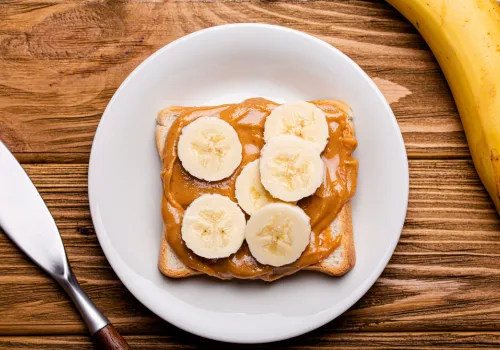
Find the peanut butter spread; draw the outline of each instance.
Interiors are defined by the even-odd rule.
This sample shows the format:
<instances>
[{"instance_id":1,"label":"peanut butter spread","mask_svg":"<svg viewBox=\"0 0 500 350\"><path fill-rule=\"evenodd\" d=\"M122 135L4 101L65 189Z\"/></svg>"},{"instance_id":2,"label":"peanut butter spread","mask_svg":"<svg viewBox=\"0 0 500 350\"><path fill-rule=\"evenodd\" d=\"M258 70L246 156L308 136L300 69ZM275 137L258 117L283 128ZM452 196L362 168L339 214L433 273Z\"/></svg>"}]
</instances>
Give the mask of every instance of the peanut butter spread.
<instances>
[{"instance_id":1,"label":"peanut butter spread","mask_svg":"<svg viewBox=\"0 0 500 350\"><path fill-rule=\"evenodd\" d=\"M279 268L260 264L252 256L245 242L238 252L226 258L216 259L206 259L198 256L187 248L181 237L181 228L183 213L193 200L204 194L213 193L227 196L236 202L235 193L235 182L243 167L260 156L260 151L264 144L264 125L266 118L278 104L262 98L252 98L237 104L230 104L212 107L186 107L172 125L169 131L164 148L162 177L163 183L162 213L166 228L166 239L178 258L187 266L198 271L221 278L258 278L273 279L296 271L321 261L340 245L342 234L333 239L329 226L335 219L344 205L355 193L358 165L357 160L351 156L357 145L349 107L341 102L328 100L310 101L326 114L329 130L329 139L326 147L321 155L325 165L325 174L323 183L313 195L300 200L297 204L310 217L312 230L310 242L299 259L288 265ZM177 155L177 143L183 127L202 116L213 116L218 117L229 123L236 131L243 147L242 162L230 177L216 182L210 182L197 179L184 170Z\"/></svg>"}]
</instances>

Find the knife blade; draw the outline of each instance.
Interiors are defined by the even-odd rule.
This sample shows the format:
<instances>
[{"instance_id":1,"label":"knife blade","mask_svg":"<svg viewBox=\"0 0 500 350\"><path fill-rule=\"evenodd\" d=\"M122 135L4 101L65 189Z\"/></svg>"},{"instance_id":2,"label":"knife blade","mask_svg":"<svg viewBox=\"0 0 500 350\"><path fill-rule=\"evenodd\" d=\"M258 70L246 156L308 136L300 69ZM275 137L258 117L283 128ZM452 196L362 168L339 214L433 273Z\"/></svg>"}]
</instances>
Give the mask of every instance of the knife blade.
<instances>
[{"instance_id":1,"label":"knife blade","mask_svg":"<svg viewBox=\"0 0 500 350\"><path fill-rule=\"evenodd\" d=\"M70 267L61 237L55 222L40 194L20 164L4 144L0 140L0 227L17 246L38 265L58 282L70 297L77 307L90 332L104 349L131 349L127 343L86 295L81 288Z\"/></svg>"},{"instance_id":2,"label":"knife blade","mask_svg":"<svg viewBox=\"0 0 500 350\"><path fill-rule=\"evenodd\" d=\"M28 176L11 153L7 149L4 144L0 142L0 226L15 244L28 256L48 273L56 278L65 274L66 262L66 255L61 238L55 223L48 209L40 195Z\"/></svg>"}]
</instances>

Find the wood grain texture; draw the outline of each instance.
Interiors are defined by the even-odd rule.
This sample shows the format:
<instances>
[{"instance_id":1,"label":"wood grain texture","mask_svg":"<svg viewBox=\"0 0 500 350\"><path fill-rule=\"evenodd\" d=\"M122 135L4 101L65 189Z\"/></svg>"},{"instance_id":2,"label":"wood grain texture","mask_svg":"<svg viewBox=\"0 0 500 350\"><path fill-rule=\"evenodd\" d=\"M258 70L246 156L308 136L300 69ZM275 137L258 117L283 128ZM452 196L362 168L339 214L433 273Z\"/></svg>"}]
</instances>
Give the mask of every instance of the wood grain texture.
<instances>
[{"instance_id":1,"label":"wood grain texture","mask_svg":"<svg viewBox=\"0 0 500 350\"><path fill-rule=\"evenodd\" d=\"M161 320L138 302L116 277L99 246L89 213L87 190L87 167L92 139L105 107L119 85L132 70L149 55L172 41L196 30L227 23L255 22L282 25L312 34L339 48L356 61L374 80L391 104L403 134L410 161L410 199L406 223L396 250L384 273L366 295L342 316L315 331L272 346L281 349L451 349L462 348L500 349L500 221L473 168L453 99L434 57L416 30L383 0L332 0L328 1L184 0L75 1L71 0L0 0L0 138L14 151L46 201L61 231L70 262L83 288L110 319L134 349L269 348L269 346L239 346L217 343L191 335ZM58 287L0 232L0 349L95 349L94 345L74 307Z\"/></svg>"},{"instance_id":2,"label":"wood grain texture","mask_svg":"<svg viewBox=\"0 0 500 350\"><path fill-rule=\"evenodd\" d=\"M500 331L500 221L469 160L411 160L410 164L411 186L408 216L398 247L387 268L371 290L345 314L322 328L324 334L335 331ZM127 334L179 334L179 330L156 317L132 297L118 279L108 264L97 241L89 213L87 193L87 165L29 164L24 166L48 205L61 231L70 262L83 288L94 302L103 310L120 332ZM0 334L7 335L42 334L85 334L86 330L69 301L48 278L12 245L4 235L0 235Z\"/></svg>"},{"instance_id":3,"label":"wood grain texture","mask_svg":"<svg viewBox=\"0 0 500 350\"><path fill-rule=\"evenodd\" d=\"M333 332L325 334L320 331L315 331L304 336L285 341L272 344L273 349L321 350L328 349L433 349L462 349L466 348L481 349L498 349L500 345L500 332L450 332L410 333L404 332L396 333L374 332L365 332L359 333L349 332L341 333ZM269 345L239 345L218 343L194 336L166 336L130 335L125 337L133 349L222 349L269 349ZM2 336L0 340L0 349L9 349L13 348L27 350L35 349L54 350L80 350L95 349L86 336L46 336L38 337Z\"/></svg>"},{"instance_id":4,"label":"wood grain texture","mask_svg":"<svg viewBox=\"0 0 500 350\"><path fill-rule=\"evenodd\" d=\"M392 93L405 92L392 106L403 134L410 157L467 157L469 153L454 102L435 59L420 36L407 21L383 1L261 2L257 1L217 2L175 2L162 3L146 2L24 3L0 4L0 136L14 152L27 162L43 161L45 152L51 160L58 152L71 157L62 156L57 159L66 162L87 162L94 133L106 105L121 82L139 63L156 50L174 40L196 30L227 23L256 22L283 25L312 34L339 48L355 60L370 76L386 83Z\"/></svg>"}]
</instances>

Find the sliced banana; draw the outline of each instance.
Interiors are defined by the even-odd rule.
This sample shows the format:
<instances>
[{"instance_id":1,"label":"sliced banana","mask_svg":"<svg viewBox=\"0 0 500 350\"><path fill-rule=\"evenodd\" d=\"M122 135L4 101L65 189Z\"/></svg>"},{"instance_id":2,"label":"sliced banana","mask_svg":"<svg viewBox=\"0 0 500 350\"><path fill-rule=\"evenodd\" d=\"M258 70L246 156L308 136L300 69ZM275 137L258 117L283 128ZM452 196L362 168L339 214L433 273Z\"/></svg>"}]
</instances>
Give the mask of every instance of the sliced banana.
<instances>
[{"instance_id":1,"label":"sliced banana","mask_svg":"<svg viewBox=\"0 0 500 350\"><path fill-rule=\"evenodd\" d=\"M205 194L193 201L186 210L184 214L181 229L182 238L189 249L199 256L210 259L227 257L232 254L238 251L244 240L246 222L244 214L235 202L232 201L227 197L216 194Z\"/></svg>"},{"instance_id":2,"label":"sliced banana","mask_svg":"<svg viewBox=\"0 0 500 350\"><path fill-rule=\"evenodd\" d=\"M274 197L282 200L288 202L296 201L307 196L312 195L321 184L324 176L324 164L314 145L310 142L291 135L285 135L270 139L262 149L260 161L260 168L261 182L265 189Z\"/></svg>"},{"instance_id":3,"label":"sliced banana","mask_svg":"<svg viewBox=\"0 0 500 350\"><path fill-rule=\"evenodd\" d=\"M280 106L273 110L266 120L265 125L264 138L267 143L271 138L282 135L294 135L300 138L314 143L318 151L322 152L326 146L329 135L328 125L325 114L323 111L311 103L301 101L297 102L287 103Z\"/></svg>"},{"instance_id":4,"label":"sliced banana","mask_svg":"<svg viewBox=\"0 0 500 350\"><path fill-rule=\"evenodd\" d=\"M235 195L239 205L247 214L251 215L253 212L267 204L275 202L281 202L277 199L272 197L270 193L262 186L260 177L259 162L259 158L249 163L245 166L236 180L235 189Z\"/></svg>"},{"instance_id":5,"label":"sliced banana","mask_svg":"<svg viewBox=\"0 0 500 350\"><path fill-rule=\"evenodd\" d=\"M184 168L192 175L200 179L211 181L217 181L225 178L231 175L241 162L242 158L242 146L237 134L233 127L226 122L216 117L201 117L183 128L178 144L178 154Z\"/></svg>"},{"instance_id":6,"label":"sliced banana","mask_svg":"<svg viewBox=\"0 0 500 350\"><path fill-rule=\"evenodd\" d=\"M245 232L245 237L252 255L256 260L263 264L275 266L282 266L293 262L299 258L309 243L311 230L310 219L299 207L293 205L282 203L271 203L254 212L248 221Z\"/></svg>"}]
</instances>

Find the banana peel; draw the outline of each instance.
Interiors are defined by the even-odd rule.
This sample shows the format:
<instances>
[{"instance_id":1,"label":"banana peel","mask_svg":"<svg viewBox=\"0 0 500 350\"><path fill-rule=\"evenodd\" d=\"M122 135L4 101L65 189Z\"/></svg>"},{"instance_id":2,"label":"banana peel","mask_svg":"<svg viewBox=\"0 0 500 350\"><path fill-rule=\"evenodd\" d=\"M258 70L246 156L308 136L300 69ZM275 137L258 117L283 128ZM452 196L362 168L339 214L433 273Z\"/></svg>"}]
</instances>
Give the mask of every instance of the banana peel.
<instances>
[{"instance_id":1,"label":"banana peel","mask_svg":"<svg viewBox=\"0 0 500 350\"><path fill-rule=\"evenodd\" d=\"M500 6L495 0L387 0L394 7L412 23L424 38L435 56L447 80L455 100L465 132L473 161L480 178L492 199L498 212L500 213Z\"/></svg>"}]
</instances>

